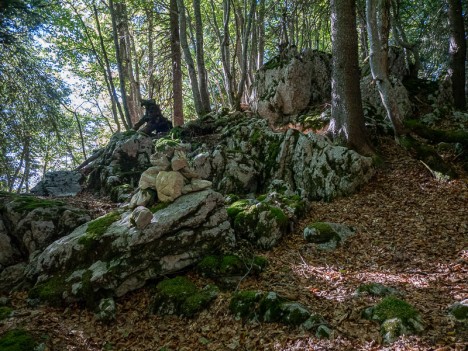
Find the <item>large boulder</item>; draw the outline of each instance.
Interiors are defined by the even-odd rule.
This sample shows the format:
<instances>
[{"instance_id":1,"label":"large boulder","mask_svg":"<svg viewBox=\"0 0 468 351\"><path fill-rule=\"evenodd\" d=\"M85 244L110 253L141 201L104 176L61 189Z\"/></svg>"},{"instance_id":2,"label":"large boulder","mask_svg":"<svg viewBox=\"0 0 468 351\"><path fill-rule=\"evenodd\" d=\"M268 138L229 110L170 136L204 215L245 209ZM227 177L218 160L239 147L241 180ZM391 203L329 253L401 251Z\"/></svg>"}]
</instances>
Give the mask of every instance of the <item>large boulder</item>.
<instances>
[{"instance_id":1,"label":"large boulder","mask_svg":"<svg viewBox=\"0 0 468 351\"><path fill-rule=\"evenodd\" d=\"M252 109L272 124L282 124L287 123L294 117L311 105L331 100L331 55L319 51L307 50L299 55L293 54L288 57L276 57L266 64L257 72L252 94Z\"/></svg>"},{"instance_id":2,"label":"large boulder","mask_svg":"<svg viewBox=\"0 0 468 351\"><path fill-rule=\"evenodd\" d=\"M136 186L140 177L141 173L151 166L150 157L154 148L152 138L146 135L132 131L120 133L115 133L110 140L107 146L98 152L94 160L80 170L88 176L86 188L95 191L99 191L104 194L108 193L115 187L124 184L129 184Z\"/></svg>"},{"instance_id":3,"label":"large boulder","mask_svg":"<svg viewBox=\"0 0 468 351\"><path fill-rule=\"evenodd\" d=\"M74 196L82 190L82 186L85 180L85 178L81 172L75 171L55 171L46 173L44 177L36 186L31 189L31 193L37 196L52 196L56 197L67 196Z\"/></svg>"},{"instance_id":4,"label":"large boulder","mask_svg":"<svg viewBox=\"0 0 468 351\"><path fill-rule=\"evenodd\" d=\"M137 225L135 213L132 217L132 211L112 213L83 225L67 236L53 243L30 263L27 270L29 279L37 283L29 295L54 302L81 300L94 305L103 297L121 296L128 292L143 286L146 281L178 271L195 263L205 256L233 244L235 239L224 206L224 197L220 194L209 189L181 196L164 208L156 210L148 224L146 218L141 230Z\"/></svg>"},{"instance_id":5,"label":"large boulder","mask_svg":"<svg viewBox=\"0 0 468 351\"><path fill-rule=\"evenodd\" d=\"M21 277L24 269L24 262L35 256L54 241L67 234L80 225L92 219L86 211L69 206L63 202L41 199L32 196L0 194L0 231L0 291L8 290L17 284Z\"/></svg>"}]
</instances>

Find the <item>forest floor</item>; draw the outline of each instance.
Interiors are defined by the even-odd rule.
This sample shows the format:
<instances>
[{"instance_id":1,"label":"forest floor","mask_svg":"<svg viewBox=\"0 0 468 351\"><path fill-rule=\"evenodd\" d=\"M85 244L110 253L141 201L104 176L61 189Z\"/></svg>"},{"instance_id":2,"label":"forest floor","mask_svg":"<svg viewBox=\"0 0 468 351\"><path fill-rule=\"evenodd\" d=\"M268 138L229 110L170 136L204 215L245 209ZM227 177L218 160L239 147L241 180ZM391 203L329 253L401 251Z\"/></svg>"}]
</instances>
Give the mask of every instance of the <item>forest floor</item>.
<instances>
[{"instance_id":1,"label":"forest floor","mask_svg":"<svg viewBox=\"0 0 468 351\"><path fill-rule=\"evenodd\" d=\"M437 182L424 165L410 157L392 142L386 142L380 147L386 162L373 179L356 194L327 203L319 202L314 203L305 219L273 250L258 253L268 258L269 266L259 277L248 277L240 283L240 289L256 289L264 291L274 291L293 300L297 300L326 319L334 331L332 339L316 339L310 332L273 323L244 322L236 319L229 313L228 306L232 292L222 292L211 306L193 319L148 314L152 291L151 287L142 288L117 300L117 319L109 325L95 321L92 311L76 306L60 309L43 306L33 308L26 306L26 293L16 293L11 297L17 314L0 325L0 333L15 326L21 326L43 339L47 350L323 350L468 350L468 325L457 324L448 317L447 307L468 297L468 189L466 178L448 182ZM391 345L383 345L378 324L361 318L361 311L381 298L354 295L359 284L377 282L394 287L403 293L404 299L414 305L422 314L425 330L418 336L403 336ZM344 245L333 251L320 251L312 244L306 243L302 234L304 226L313 221L328 221L347 224L357 228L357 234L348 239ZM208 281L189 271L188 276L202 286Z\"/></svg>"}]
</instances>

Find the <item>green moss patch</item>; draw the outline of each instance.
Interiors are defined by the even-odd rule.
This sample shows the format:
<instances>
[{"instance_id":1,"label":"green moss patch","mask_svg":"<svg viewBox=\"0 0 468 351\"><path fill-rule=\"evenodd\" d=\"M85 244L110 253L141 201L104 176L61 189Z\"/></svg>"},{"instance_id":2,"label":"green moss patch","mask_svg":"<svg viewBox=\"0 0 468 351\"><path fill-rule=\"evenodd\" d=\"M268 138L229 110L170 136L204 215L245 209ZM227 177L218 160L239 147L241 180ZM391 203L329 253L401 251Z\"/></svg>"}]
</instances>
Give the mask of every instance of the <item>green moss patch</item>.
<instances>
[{"instance_id":1,"label":"green moss patch","mask_svg":"<svg viewBox=\"0 0 468 351\"><path fill-rule=\"evenodd\" d=\"M419 314L417 310L411 305L405 301L392 296L388 296L373 308L372 315L372 319L382 322L389 319L397 318L405 322L409 321L411 319L419 319Z\"/></svg>"},{"instance_id":2,"label":"green moss patch","mask_svg":"<svg viewBox=\"0 0 468 351\"><path fill-rule=\"evenodd\" d=\"M9 307L5 306L1 306L0 309L0 321L10 317L13 311L13 309Z\"/></svg>"},{"instance_id":3,"label":"green moss patch","mask_svg":"<svg viewBox=\"0 0 468 351\"><path fill-rule=\"evenodd\" d=\"M150 207L150 210L153 214L168 207L171 204L168 202L160 202Z\"/></svg>"},{"instance_id":4,"label":"green moss patch","mask_svg":"<svg viewBox=\"0 0 468 351\"><path fill-rule=\"evenodd\" d=\"M155 146L156 151L160 151L158 152L165 151L167 148L176 147L181 143L180 139L173 139L170 137L163 137L165 138L161 138L156 141Z\"/></svg>"},{"instance_id":5,"label":"green moss patch","mask_svg":"<svg viewBox=\"0 0 468 351\"><path fill-rule=\"evenodd\" d=\"M250 259L243 259L236 255L231 255L217 256L211 255L203 258L197 265L197 270L204 276L212 278L217 278L225 276L230 276L237 275L242 276L248 273L257 274L261 272L266 266L268 262L266 258L261 256L256 256Z\"/></svg>"},{"instance_id":6,"label":"green moss patch","mask_svg":"<svg viewBox=\"0 0 468 351\"><path fill-rule=\"evenodd\" d=\"M453 304L449 310L449 311L452 316L459 321L468 321L468 300L466 300L461 302Z\"/></svg>"},{"instance_id":7,"label":"green moss patch","mask_svg":"<svg viewBox=\"0 0 468 351\"><path fill-rule=\"evenodd\" d=\"M156 291L152 303L151 309L153 313L164 314L170 314L181 315L191 317L205 308L215 299L218 293L218 289L214 286L210 285L201 290L196 287L195 284L185 277L180 276L172 279L167 279L160 282L156 287Z\"/></svg>"},{"instance_id":8,"label":"green moss patch","mask_svg":"<svg viewBox=\"0 0 468 351\"><path fill-rule=\"evenodd\" d=\"M37 342L34 339L32 335L28 332L22 329L15 329L7 332L0 337L0 350L5 351L32 351L37 346Z\"/></svg>"},{"instance_id":9,"label":"green moss patch","mask_svg":"<svg viewBox=\"0 0 468 351\"><path fill-rule=\"evenodd\" d=\"M13 205L16 211L23 212L29 212L34 210L38 208L43 208L60 207L65 206L65 203L61 201L51 200L47 200L34 197L30 196L19 196L13 201Z\"/></svg>"},{"instance_id":10,"label":"green moss patch","mask_svg":"<svg viewBox=\"0 0 468 351\"><path fill-rule=\"evenodd\" d=\"M330 336L331 330L327 327L325 322L322 317L311 313L306 307L299 303L294 301L289 301L274 292L265 293L257 291L239 291L232 296L229 309L236 317L251 320L258 320L264 322L273 322L280 323L291 326L298 326L306 330L314 330L318 333L320 328L320 337L326 336Z\"/></svg>"},{"instance_id":11,"label":"green moss patch","mask_svg":"<svg viewBox=\"0 0 468 351\"><path fill-rule=\"evenodd\" d=\"M248 208L253 204L252 200L248 199L242 199L244 200L240 200L236 201L227 208L227 212L229 217L233 219L241 212L246 210Z\"/></svg>"},{"instance_id":12,"label":"green moss patch","mask_svg":"<svg viewBox=\"0 0 468 351\"><path fill-rule=\"evenodd\" d=\"M33 299L38 299L42 302L45 302L53 306L61 306L63 302L63 294L69 287L69 285L62 276L55 276L44 282L39 283L34 286L29 292L29 297Z\"/></svg>"},{"instance_id":13,"label":"green moss patch","mask_svg":"<svg viewBox=\"0 0 468 351\"><path fill-rule=\"evenodd\" d=\"M323 222L316 222L307 226L304 232L305 238L308 242L317 243L325 243L330 241L335 240L339 241L340 239L339 235L336 232L330 225L329 223ZM306 232L309 233L307 236Z\"/></svg>"},{"instance_id":14,"label":"green moss patch","mask_svg":"<svg viewBox=\"0 0 468 351\"><path fill-rule=\"evenodd\" d=\"M120 214L117 212L112 212L107 214L88 223L87 229L84 235L78 239L78 243L85 246L90 246L94 244L106 231L109 227L113 223L120 219Z\"/></svg>"}]
</instances>

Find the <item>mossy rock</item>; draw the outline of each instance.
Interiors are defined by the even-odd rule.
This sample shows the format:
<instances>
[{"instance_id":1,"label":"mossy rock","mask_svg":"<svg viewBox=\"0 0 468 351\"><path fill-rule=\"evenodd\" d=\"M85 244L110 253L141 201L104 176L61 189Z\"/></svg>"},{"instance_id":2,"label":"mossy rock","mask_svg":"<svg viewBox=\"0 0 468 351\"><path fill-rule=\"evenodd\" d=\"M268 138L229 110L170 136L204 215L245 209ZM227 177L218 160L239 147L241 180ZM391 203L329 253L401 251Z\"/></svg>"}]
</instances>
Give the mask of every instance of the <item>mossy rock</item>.
<instances>
[{"instance_id":1,"label":"mossy rock","mask_svg":"<svg viewBox=\"0 0 468 351\"><path fill-rule=\"evenodd\" d=\"M14 329L7 332L0 337L0 350L5 351L30 351L34 350L37 345L37 343L33 337L30 333L22 329Z\"/></svg>"},{"instance_id":2,"label":"mossy rock","mask_svg":"<svg viewBox=\"0 0 468 351\"><path fill-rule=\"evenodd\" d=\"M327 250L334 249L341 243L345 240L350 236L354 234L354 229L345 225L335 223L325 222L316 222L308 225L304 230L304 239L309 242L316 244L319 249Z\"/></svg>"},{"instance_id":3,"label":"mossy rock","mask_svg":"<svg viewBox=\"0 0 468 351\"><path fill-rule=\"evenodd\" d=\"M261 256L256 256L253 258L243 259L236 255L231 255L217 256L211 255L203 258L197 265L197 269L203 276L215 279L226 288L231 288L233 284L237 285L238 282L222 279L222 278L236 276L241 277L249 273L254 274L258 274L264 270L268 262L266 258Z\"/></svg>"},{"instance_id":4,"label":"mossy rock","mask_svg":"<svg viewBox=\"0 0 468 351\"><path fill-rule=\"evenodd\" d=\"M46 281L36 284L28 293L29 298L34 299L38 299L42 302L47 303L52 306L61 306L63 303L63 298L64 292L70 288L69 285L62 276L56 276L52 277Z\"/></svg>"},{"instance_id":5,"label":"mossy rock","mask_svg":"<svg viewBox=\"0 0 468 351\"><path fill-rule=\"evenodd\" d=\"M120 213L116 212L111 212L107 214L92 221L88 223L88 226L85 234L78 239L78 243L85 246L85 247L89 247L93 246L97 244L97 242L110 226L112 224L120 219Z\"/></svg>"},{"instance_id":6,"label":"mossy rock","mask_svg":"<svg viewBox=\"0 0 468 351\"><path fill-rule=\"evenodd\" d=\"M11 307L5 306L1 306L0 309L0 321L1 321L8 318L12 315L13 309Z\"/></svg>"},{"instance_id":7,"label":"mossy rock","mask_svg":"<svg viewBox=\"0 0 468 351\"><path fill-rule=\"evenodd\" d=\"M463 322L468 322L468 299L454 304L450 307L449 311L452 316L458 321Z\"/></svg>"},{"instance_id":8,"label":"mossy rock","mask_svg":"<svg viewBox=\"0 0 468 351\"><path fill-rule=\"evenodd\" d=\"M250 199L241 199L243 200L238 200L231 204L227 209L228 216L232 219L236 219L234 218L240 213L246 210L256 202Z\"/></svg>"},{"instance_id":9,"label":"mossy rock","mask_svg":"<svg viewBox=\"0 0 468 351\"><path fill-rule=\"evenodd\" d=\"M150 210L153 214L162 210L168 207L171 203L169 202L158 202L158 203L154 205L149 208Z\"/></svg>"},{"instance_id":10,"label":"mossy rock","mask_svg":"<svg viewBox=\"0 0 468 351\"><path fill-rule=\"evenodd\" d=\"M111 200L114 202L122 202L127 200L131 197L130 196L134 189L130 184L124 184L112 188L110 194Z\"/></svg>"},{"instance_id":11,"label":"mossy rock","mask_svg":"<svg viewBox=\"0 0 468 351\"><path fill-rule=\"evenodd\" d=\"M258 307L258 304L264 295L262 292L246 290L237 292L232 296L229 307L230 311L238 318L247 319L254 319L257 315L256 311Z\"/></svg>"},{"instance_id":12,"label":"mossy rock","mask_svg":"<svg viewBox=\"0 0 468 351\"><path fill-rule=\"evenodd\" d=\"M12 205L15 210L19 212L30 212L38 208L44 208L61 207L65 206L65 203L61 201L41 199L31 196L24 196L18 196L12 201Z\"/></svg>"},{"instance_id":13,"label":"mossy rock","mask_svg":"<svg viewBox=\"0 0 468 351\"><path fill-rule=\"evenodd\" d=\"M386 343L390 343L396 340L401 335L411 334L423 331L424 327L419 313L413 306L406 302L393 296L388 296L375 306L367 309L362 313L365 318L377 321L381 324L381 333Z\"/></svg>"},{"instance_id":14,"label":"mossy rock","mask_svg":"<svg viewBox=\"0 0 468 351\"><path fill-rule=\"evenodd\" d=\"M167 279L160 282L156 287L156 291L152 303L151 309L153 313L175 315L182 315L187 317L191 317L205 308L215 299L218 293L217 287L210 285L201 290L196 287L195 284L185 277L180 276L172 279Z\"/></svg>"},{"instance_id":15,"label":"mossy rock","mask_svg":"<svg viewBox=\"0 0 468 351\"><path fill-rule=\"evenodd\" d=\"M173 139L170 137L165 137L158 139L155 144L155 147L156 151L160 152L164 151L168 148L171 148L179 146L181 142L180 139Z\"/></svg>"},{"instance_id":16,"label":"mossy rock","mask_svg":"<svg viewBox=\"0 0 468 351\"><path fill-rule=\"evenodd\" d=\"M359 295L383 296L382 297L390 295L399 295L399 294L398 290L391 287L388 287L379 283L367 283L369 284L364 284L359 286L356 291L356 294Z\"/></svg>"}]
</instances>

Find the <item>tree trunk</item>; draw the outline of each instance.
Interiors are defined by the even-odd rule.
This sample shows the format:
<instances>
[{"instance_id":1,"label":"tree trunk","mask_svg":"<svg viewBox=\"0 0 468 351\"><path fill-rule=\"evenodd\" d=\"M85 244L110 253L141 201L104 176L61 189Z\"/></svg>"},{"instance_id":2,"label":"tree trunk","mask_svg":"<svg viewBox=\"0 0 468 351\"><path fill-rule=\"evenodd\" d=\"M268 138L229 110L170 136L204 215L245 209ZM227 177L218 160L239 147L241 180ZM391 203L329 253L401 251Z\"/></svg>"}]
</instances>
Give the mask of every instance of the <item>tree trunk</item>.
<instances>
[{"instance_id":1,"label":"tree trunk","mask_svg":"<svg viewBox=\"0 0 468 351\"><path fill-rule=\"evenodd\" d=\"M257 70L261 68L263 65L265 46L265 0L260 0L259 9L259 20L257 25L258 27L258 51L257 66Z\"/></svg>"},{"instance_id":2,"label":"tree trunk","mask_svg":"<svg viewBox=\"0 0 468 351\"><path fill-rule=\"evenodd\" d=\"M407 132L402 122L403 118L396 99L393 88L388 75L388 39L390 26L389 25L389 16L390 0L366 0L366 7L367 29L370 45L370 65L373 78L376 82L382 101L393 127L396 140Z\"/></svg>"},{"instance_id":3,"label":"tree trunk","mask_svg":"<svg viewBox=\"0 0 468 351\"><path fill-rule=\"evenodd\" d=\"M119 41L119 37L117 25L117 18L116 9L113 0L109 0L109 7L111 16L113 37L115 49L116 56L117 66L119 77L121 97L122 101L127 128L131 129L133 125L127 99L127 95L125 83L125 73L121 55L121 50Z\"/></svg>"},{"instance_id":4,"label":"tree trunk","mask_svg":"<svg viewBox=\"0 0 468 351\"><path fill-rule=\"evenodd\" d=\"M332 106L331 121L329 130L335 138L343 139L347 141L348 146L365 155L373 155L374 151L368 139L365 127L360 88L359 83L360 79L358 57L358 37L356 27L356 19L355 0L331 0L331 7L332 19L331 23L332 37Z\"/></svg>"},{"instance_id":5,"label":"tree trunk","mask_svg":"<svg viewBox=\"0 0 468 351\"><path fill-rule=\"evenodd\" d=\"M190 50L188 43L187 36L187 27L185 9L184 0L177 0L177 5L179 13L180 39L181 46L183 50L184 56L187 65L194 101L195 109L198 116L203 116L203 106L201 101L196 70L195 71L195 66Z\"/></svg>"},{"instance_id":6,"label":"tree trunk","mask_svg":"<svg viewBox=\"0 0 468 351\"><path fill-rule=\"evenodd\" d=\"M181 64L181 54L179 32L179 17L177 4L177 0L170 0L170 17L171 39L172 76L173 98L173 123L174 127L180 126L184 124L183 105L182 69Z\"/></svg>"},{"instance_id":7,"label":"tree trunk","mask_svg":"<svg viewBox=\"0 0 468 351\"><path fill-rule=\"evenodd\" d=\"M449 9L448 13L450 26L450 44L449 48L450 60L450 72L452 84L454 103L455 107L459 109L466 109L465 80L466 47L466 43L461 0L448 0Z\"/></svg>"},{"instance_id":8,"label":"tree trunk","mask_svg":"<svg viewBox=\"0 0 468 351\"><path fill-rule=\"evenodd\" d=\"M103 53L104 62L106 71L109 78L109 86L111 98L111 105L114 117L114 120L117 126L117 131L120 132L120 124L118 120L116 111L118 110L120 118L124 125L126 129L130 129L124 116L121 105L118 98L113 80L109 60L106 49L104 44L104 40L102 35L100 23L97 8L94 4L93 7L95 20L99 38L100 42L101 49Z\"/></svg>"},{"instance_id":9,"label":"tree trunk","mask_svg":"<svg viewBox=\"0 0 468 351\"><path fill-rule=\"evenodd\" d=\"M154 78L154 43L153 39L154 29L154 15L152 7L154 3L150 2L148 6L148 3L145 8L145 11L148 22L147 40L148 50L148 70L147 75L148 73L147 91L149 99L153 99L154 95L154 87L155 83ZM175 0L171 0L171 11L172 11L172 2ZM173 41L171 38L171 45ZM172 22L172 17L170 18ZM171 16L172 16L172 12L171 12ZM171 21L171 27L172 23Z\"/></svg>"},{"instance_id":10,"label":"tree trunk","mask_svg":"<svg viewBox=\"0 0 468 351\"><path fill-rule=\"evenodd\" d=\"M203 26L201 14L200 4L200 0L193 0L193 3L195 22L196 52L199 86L200 97L203 109L205 114L211 111L209 94L208 90L207 75L205 64L203 42Z\"/></svg>"}]
</instances>

